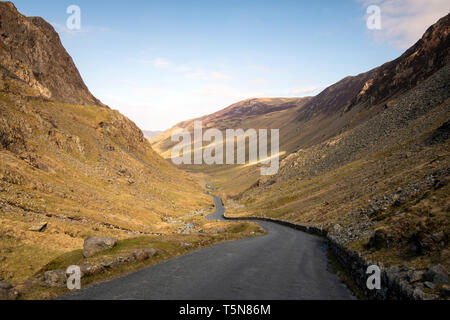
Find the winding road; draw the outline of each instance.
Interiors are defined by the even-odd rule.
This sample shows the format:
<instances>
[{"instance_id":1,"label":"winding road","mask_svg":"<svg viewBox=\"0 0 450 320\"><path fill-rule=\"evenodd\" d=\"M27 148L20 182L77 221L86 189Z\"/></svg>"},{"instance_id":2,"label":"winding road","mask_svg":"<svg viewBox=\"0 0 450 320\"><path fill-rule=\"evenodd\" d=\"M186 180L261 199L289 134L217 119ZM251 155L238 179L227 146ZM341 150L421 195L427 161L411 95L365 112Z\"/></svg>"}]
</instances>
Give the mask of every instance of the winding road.
<instances>
[{"instance_id":1,"label":"winding road","mask_svg":"<svg viewBox=\"0 0 450 320\"><path fill-rule=\"evenodd\" d=\"M259 222L269 232L264 236L224 243L199 250L111 281L99 284L63 297L62 299L91 299L95 300L114 299L165 300L285 300L316 299L331 300L354 299L353 295L334 273L329 271L324 242L320 237L315 236L270 222ZM210 220L224 220L223 216L225 211L221 199L214 197L216 208L215 212L207 217Z\"/></svg>"}]
</instances>

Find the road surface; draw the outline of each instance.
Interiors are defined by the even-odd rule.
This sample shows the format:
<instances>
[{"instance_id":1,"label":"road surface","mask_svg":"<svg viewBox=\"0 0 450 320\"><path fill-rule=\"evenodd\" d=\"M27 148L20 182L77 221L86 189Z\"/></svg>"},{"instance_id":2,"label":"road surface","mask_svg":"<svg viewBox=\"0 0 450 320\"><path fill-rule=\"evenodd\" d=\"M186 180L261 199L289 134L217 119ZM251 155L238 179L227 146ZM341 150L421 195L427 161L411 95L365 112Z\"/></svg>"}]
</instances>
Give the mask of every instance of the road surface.
<instances>
[{"instance_id":1,"label":"road surface","mask_svg":"<svg viewBox=\"0 0 450 320\"><path fill-rule=\"evenodd\" d=\"M253 300L354 299L350 291L340 281L338 277L327 269L328 262L323 240L318 237L276 224L267 222L259 222L268 232L266 236L224 243L202 249L108 282L93 286L64 297L62 299L92 299L96 300L109 299L194 300ZM216 212L206 218L212 220L223 220L224 208L220 199L215 197Z\"/></svg>"}]
</instances>

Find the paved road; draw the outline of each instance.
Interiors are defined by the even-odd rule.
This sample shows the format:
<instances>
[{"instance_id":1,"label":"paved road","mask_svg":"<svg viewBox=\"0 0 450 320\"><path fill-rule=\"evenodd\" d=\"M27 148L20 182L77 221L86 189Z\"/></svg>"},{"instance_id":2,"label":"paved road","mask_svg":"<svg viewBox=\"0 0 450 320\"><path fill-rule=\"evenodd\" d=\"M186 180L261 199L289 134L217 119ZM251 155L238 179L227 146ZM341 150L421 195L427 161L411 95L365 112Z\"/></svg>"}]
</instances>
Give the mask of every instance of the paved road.
<instances>
[{"instance_id":1,"label":"paved road","mask_svg":"<svg viewBox=\"0 0 450 320\"><path fill-rule=\"evenodd\" d=\"M97 285L64 297L64 299L152 299L189 300L193 299L204 300L276 300L285 299L289 300L312 299L353 299L352 295L335 274L328 271L323 239L287 227L267 222L260 222L262 226L268 230L268 234L261 237L230 242L202 249L108 282ZM224 209L220 199L215 197L216 212L206 218L212 220L223 220Z\"/></svg>"}]
</instances>

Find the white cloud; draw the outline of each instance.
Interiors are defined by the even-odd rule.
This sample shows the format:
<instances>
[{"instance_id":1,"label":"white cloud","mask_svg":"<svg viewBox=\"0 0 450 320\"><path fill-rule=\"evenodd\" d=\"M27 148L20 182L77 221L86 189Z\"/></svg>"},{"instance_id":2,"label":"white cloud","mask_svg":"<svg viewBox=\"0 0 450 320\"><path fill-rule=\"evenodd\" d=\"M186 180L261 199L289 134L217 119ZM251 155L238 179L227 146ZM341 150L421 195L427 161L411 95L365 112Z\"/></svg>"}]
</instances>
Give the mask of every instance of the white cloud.
<instances>
[{"instance_id":1,"label":"white cloud","mask_svg":"<svg viewBox=\"0 0 450 320\"><path fill-rule=\"evenodd\" d=\"M262 97L267 95L261 92L243 89L225 85L217 84L209 84L192 91L192 94L202 97L214 97L218 101L218 105L221 105L221 101L225 100L229 101L232 100L232 103L245 99L257 97Z\"/></svg>"},{"instance_id":2,"label":"white cloud","mask_svg":"<svg viewBox=\"0 0 450 320\"><path fill-rule=\"evenodd\" d=\"M290 93L293 95L301 96L311 94L319 91L323 89L323 87L318 86L315 86L311 87L303 87L295 88L291 89Z\"/></svg>"},{"instance_id":3,"label":"white cloud","mask_svg":"<svg viewBox=\"0 0 450 320\"><path fill-rule=\"evenodd\" d=\"M157 58L153 60L153 64L155 68L162 69L168 68L171 64L170 61L167 60L163 58Z\"/></svg>"},{"instance_id":4,"label":"white cloud","mask_svg":"<svg viewBox=\"0 0 450 320\"><path fill-rule=\"evenodd\" d=\"M227 80L231 79L231 76L225 73L216 71L212 72L199 71L195 71L190 73L186 73L185 76L187 79L196 80L202 80L206 81L215 80Z\"/></svg>"},{"instance_id":5,"label":"white cloud","mask_svg":"<svg viewBox=\"0 0 450 320\"><path fill-rule=\"evenodd\" d=\"M211 75L212 79L219 80L227 80L231 79L231 76L227 74L220 72L211 72Z\"/></svg>"},{"instance_id":6,"label":"white cloud","mask_svg":"<svg viewBox=\"0 0 450 320\"><path fill-rule=\"evenodd\" d=\"M175 72L184 73L189 72L193 69L191 67L184 65L180 65L175 68Z\"/></svg>"},{"instance_id":7,"label":"white cloud","mask_svg":"<svg viewBox=\"0 0 450 320\"><path fill-rule=\"evenodd\" d=\"M205 73L201 71L195 71L197 72L187 73L186 72L185 76L187 79L196 80L200 79L205 80L207 80L207 77Z\"/></svg>"},{"instance_id":8,"label":"white cloud","mask_svg":"<svg viewBox=\"0 0 450 320\"><path fill-rule=\"evenodd\" d=\"M249 81L253 84L258 85L267 85L271 83L272 83L271 79L270 79L263 77L259 77L255 78Z\"/></svg>"},{"instance_id":9,"label":"white cloud","mask_svg":"<svg viewBox=\"0 0 450 320\"><path fill-rule=\"evenodd\" d=\"M446 15L450 12L450 1L446 0L359 0L363 5L367 7L374 4L380 6L381 10L381 30L375 30L371 31L377 42L385 42L398 49L405 49L409 47L419 40L427 29L429 27L442 17Z\"/></svg>"},{"instance_id":10,"label":"white cloud","mask_svg":"<svg viewBox=\"0 0 450 320\"><path fill-rule=\"evenodd\" d=\"M247 70L251 72L262 73L268 73L272 72L272 69L266 66L260 65L252 65L247 67Z\"/></svg>"},{"instance_id":11,"label":"white cloud","mask_svg":"<svg viewBox=\"0 0 450 320\"><path fill-rule=\"evenodd\" d=\"M114 109L118 109L136 123L141 129L156 130L164 130L171 127L179 122L213 113L232 104L245 99L257 97L269 97L273 95L271 94L255 91L249 88L235 86L237 87L216 83L218 84L207 84L190 90L188 89L184 90L170 86L162 87L143 86L130 89L124 88L120 90L114 90L108 89L103 92L99 92L103 102L107 104Z\"/></svg>"},{"instance_id":12,"label":"white cloud","mask_svg":"<svg viewBox=\"0 0 450 320\"><path fill-rule=\"evenodd\" d=\"M169 92L167 89L163 88L136 88L132 91L139 97L144 97L163 96L169 94Z\"/></svg>"},{"instance_id":13,"label":"white cloud","mask_svg":"<svg viewBox=\"0 0 450 320\"><path fill-rule=\"evenodd\" d=\"M110 29L106 27L90 26L81 26L81 29L77 30L76 29L72 30L66 27L68 26L52 22L50 23L58 34L68 36L75 36L81 34L89 33L94 32L105 32L110 31Z\"/></svg>"}]
</instances>

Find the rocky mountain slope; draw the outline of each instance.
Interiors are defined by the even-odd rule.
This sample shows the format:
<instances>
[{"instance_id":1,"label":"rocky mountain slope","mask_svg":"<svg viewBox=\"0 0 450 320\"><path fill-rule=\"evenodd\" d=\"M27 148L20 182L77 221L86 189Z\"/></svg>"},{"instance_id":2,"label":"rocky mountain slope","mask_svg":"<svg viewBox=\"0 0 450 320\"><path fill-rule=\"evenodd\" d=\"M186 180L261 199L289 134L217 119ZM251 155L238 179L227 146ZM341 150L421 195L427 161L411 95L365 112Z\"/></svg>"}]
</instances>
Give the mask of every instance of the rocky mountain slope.
<instances>
[{"instance_id":1,"label":"rocky mountain slope","mask_svg":"<svg viewBox=\"0 0 450 320\"><path fill-rule=\"evenodd\" d=\"M441 264L441 268L450 270L450 217L449 154L450 89L449 38L450 14L429 28L421 40L397 59L371 71L354 77L349 77L325 90L301 108L292 122L297 124L299 133L296 139L300 148L285 158L277 175L259 180L258 184L229 201L228 205L235 216L251 214L285 220L324 229L341 244L364 255L368 260L382 262L385 266L398 264L420 269L430 264ZM443 284L429 283L425 286L418 278L414 286L432 294L439 294Z\"/></svg>"},{"instance_id":2,"label":"rocky mountain slope","mask_svg":"<svg viewBox=\"0 0 450 320\"><path fill-rule=\"evenodd\" d=\"M35 90L35 94L48 99L76 104L89 105L101 105L100 101L91 94L82 79L72 59L63 47L58 35L54 30L52 26L40 17L26 17L20 14L11 2L0 2L0 57L1 73L3 80L2 86L4 90L13 91L23 94L23 90L14 90L10 87L5 89L5 79L16 84L20 88L25 84Z\"/></svg>"},{"instance_id":3,"label":"rocky mountain slope","mask_svg":"<svg viewBox=\"0 0 450 320\"><path fill-rule=\"evenodd\" d=\"M118 112L105 106L89 92L72 60L63 47L55 30L41 18L31 18L21 15L11 2L0 2L0 278L16 283L27 278L51 260L65 252L82 248L84 239L89 236L108 235L121 239L138 235L173 232L176 225L166 221L199 213L212 202L190 176L174 167L155 153L136 125Z\"/></svg>"}]
</instances>

